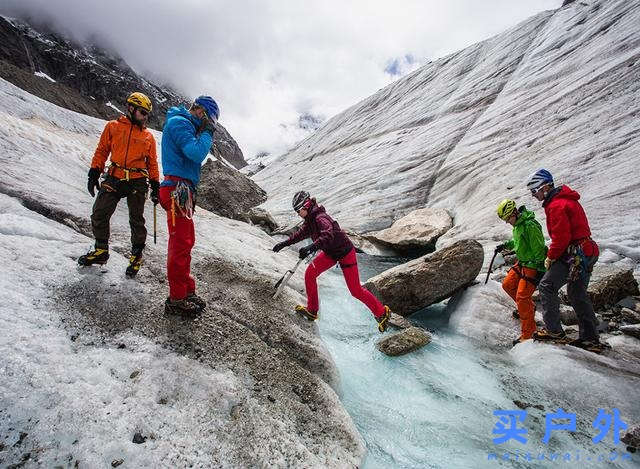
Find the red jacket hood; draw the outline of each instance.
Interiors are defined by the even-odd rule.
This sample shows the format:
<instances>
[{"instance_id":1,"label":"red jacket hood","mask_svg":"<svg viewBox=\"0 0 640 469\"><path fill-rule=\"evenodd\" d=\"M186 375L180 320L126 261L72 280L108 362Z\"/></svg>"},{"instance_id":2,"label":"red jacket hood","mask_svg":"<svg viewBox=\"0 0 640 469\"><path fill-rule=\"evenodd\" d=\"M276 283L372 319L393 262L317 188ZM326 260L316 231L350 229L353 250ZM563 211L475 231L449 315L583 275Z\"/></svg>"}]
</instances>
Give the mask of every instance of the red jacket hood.
<instances>
[{"instance_id":1,"label":"red jacket hood","mask_svg":"<svg viewBox=\"0 0 640 469\"><path fill-rule=\"evenodd\" d=\"M556 197L561 197L575 200L579 200L580 198L580 194L566 185L562 185L559 192L556 195Z\"/></svg>"}]
</instances>

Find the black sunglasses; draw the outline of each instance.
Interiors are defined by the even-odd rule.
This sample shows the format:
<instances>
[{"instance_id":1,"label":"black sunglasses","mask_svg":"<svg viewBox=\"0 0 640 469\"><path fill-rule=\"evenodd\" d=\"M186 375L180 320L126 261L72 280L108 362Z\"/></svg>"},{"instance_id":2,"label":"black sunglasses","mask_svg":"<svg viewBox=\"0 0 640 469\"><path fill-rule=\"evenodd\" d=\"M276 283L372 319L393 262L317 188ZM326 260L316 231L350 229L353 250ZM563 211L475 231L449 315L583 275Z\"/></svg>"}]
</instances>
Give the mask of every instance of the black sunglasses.
<instances>
[{"instance_id":1,"label":"black sunglasses","mask_svg":"<svg viewBox=\"0 0 640 469\"><path fill-rule=\"evenodd\" d=\"M139 106L138 110L143 116L147 116L149 115L149 111L145 110L147 109L141 108Z\"/></svg>"}]
</instances>

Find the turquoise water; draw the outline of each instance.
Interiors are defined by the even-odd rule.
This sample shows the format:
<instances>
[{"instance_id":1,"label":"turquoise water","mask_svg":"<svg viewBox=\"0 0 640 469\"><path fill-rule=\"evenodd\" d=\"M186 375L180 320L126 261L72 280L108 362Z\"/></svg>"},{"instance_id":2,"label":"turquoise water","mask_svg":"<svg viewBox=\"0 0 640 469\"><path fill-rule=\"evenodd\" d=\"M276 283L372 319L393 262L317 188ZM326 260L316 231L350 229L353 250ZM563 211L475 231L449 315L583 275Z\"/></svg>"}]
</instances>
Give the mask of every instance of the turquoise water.
<instances>
[{"instance_id":1,"label":"turquoise water","mask_svg":"<svg viewBox=\"0 0 640 469\"><path fill-rule=\"evenodd\" d=\"M331 269L319 280L321 304L319 330L338 367L341 377L340 397L366 443L368 454L363 467L367 469L380 468L454 467L459 468L498 467L601 467L605 463L597 461L598 456L614 449L624 451L624 445L597 446L592 443L593 430L579 426L579 433L555 432L549 447L540 442L545 430L544 415L557 407L553 397L519 374L508 355L508 348L489 348L449 331L444 304L435 305L412 316L412 322L433 331L433 341L422 349L401 357L388 357L376 350L376 343L380 338L375 322L366 307L350 296L338 269ZM528 424L530 435L526 446L514 441L497 446L493 442L492 430L498 418L492 414L495 409L517 409L513 399L544 406L544 410L529 408ZM570 461L543 462L514 460L516 454L549 455L553 451L572 454ZM364 276L373 274L378 268L359 257ZM491 452L502 455L506 449L513 454L508 461L488 459ZM608 467L635 467L637 460L633 461L606 463ZM558 399L565 406L567 401Z\"/></svg>"}]
</instances>

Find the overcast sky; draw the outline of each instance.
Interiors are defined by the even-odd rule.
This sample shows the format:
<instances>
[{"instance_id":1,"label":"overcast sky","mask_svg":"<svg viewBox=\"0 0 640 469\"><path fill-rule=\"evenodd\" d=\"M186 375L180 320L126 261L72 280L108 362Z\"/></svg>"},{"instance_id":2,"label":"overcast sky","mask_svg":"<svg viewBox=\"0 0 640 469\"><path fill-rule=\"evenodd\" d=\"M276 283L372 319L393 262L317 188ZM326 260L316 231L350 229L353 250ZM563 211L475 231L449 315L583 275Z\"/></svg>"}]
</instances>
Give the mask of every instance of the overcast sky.
<instances>
[{"instance_id":1,"label":"overcast sky","mask_svg":"<svg viewBox=\"0 0 640 469\"><path fill-rule=\"evenodd\" d=\"M108 42L137 71L170 84L187 96L211 94L221 107L221 122L238 142L247 160L262 150L278 155L307 134L297 126L301 114L308 114L325 119L343 110L419 66L499 33L544 10L559 8L563 0L462 0L334 1L284 0L258 1L156 0L152 1L112 0L0 0L0 12L15 16L23 12L54 22L77 39L97 36Z\"/></svg>"}]
</instances>

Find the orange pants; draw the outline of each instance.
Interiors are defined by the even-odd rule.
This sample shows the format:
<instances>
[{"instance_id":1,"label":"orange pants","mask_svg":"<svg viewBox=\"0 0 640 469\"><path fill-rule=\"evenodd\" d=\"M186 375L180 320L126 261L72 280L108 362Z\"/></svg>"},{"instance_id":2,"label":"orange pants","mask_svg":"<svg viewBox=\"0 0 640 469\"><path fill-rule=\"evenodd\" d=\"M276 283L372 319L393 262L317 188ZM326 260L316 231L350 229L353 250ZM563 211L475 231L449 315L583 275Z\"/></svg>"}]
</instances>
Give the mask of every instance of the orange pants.
<instances>
[{"instance_id":1,"label":"orange pants","mask_svg":"<svg viewBox=\"0 0 640 469\"><path fill-rule=\"evenodd\" d=\"M537 270L517 265L510 269L502 284L503 289L516 303L521 322L521 340L530 339L536 330L536 326L534 317L535 311L535 307L531 296L537 287L533 283L524 279L517 273L520 269L523 275L530 278L536 278Z\"/></svg>"}]
</instances>

